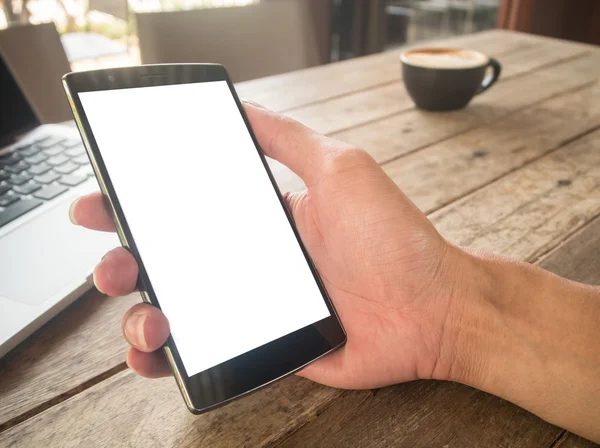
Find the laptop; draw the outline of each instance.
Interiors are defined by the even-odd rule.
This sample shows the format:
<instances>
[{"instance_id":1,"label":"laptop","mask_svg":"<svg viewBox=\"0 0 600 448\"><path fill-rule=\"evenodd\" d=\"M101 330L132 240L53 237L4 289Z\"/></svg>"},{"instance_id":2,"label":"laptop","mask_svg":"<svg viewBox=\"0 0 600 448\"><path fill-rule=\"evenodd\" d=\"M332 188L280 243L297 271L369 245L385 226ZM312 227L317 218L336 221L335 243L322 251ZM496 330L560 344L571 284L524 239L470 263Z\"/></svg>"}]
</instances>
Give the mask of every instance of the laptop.
<instances>
[{"instance_id":1,"label":"laptop","mask_svg":"<svg viewBox=\"0 0 600 448\"><path fill-rule=\"evenodd\" d=\"M99 189L76 128L66 125L49 124L41 125L34 110L26 99L15 77L0 53L0 299L0 358L56 314L93 286L91 274L104 253L120 244L115 234L94 232L72 225L68 217L69 206L75 198Z\"/></svg>"}]
</instances>

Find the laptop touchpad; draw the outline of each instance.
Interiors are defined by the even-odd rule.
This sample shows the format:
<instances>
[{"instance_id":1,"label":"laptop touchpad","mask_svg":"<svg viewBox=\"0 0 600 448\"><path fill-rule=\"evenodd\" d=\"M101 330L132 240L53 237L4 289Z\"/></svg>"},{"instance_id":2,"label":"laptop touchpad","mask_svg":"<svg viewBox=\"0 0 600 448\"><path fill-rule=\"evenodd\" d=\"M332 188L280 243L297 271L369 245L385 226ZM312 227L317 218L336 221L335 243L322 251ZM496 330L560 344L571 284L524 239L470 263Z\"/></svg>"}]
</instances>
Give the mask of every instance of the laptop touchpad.
<instances>
[{"instance_id":1,"label":"laptop touchpad","mask_svg":"<svg viewBox=\"0 0 600 448\"><path fill-rule=\"evenodd\" d=\"M67 295L70 291L64 290L78 282L82 285L105 252L119 245L116 234L94 232L72 225L68 218L70 199L61 202L50 210L25 223L14 231L0 238L0 270L3 274L3 279L0 285L0 296L12 300L32 306L37 305L64 291Z\"/></svg>"}]
</instances>

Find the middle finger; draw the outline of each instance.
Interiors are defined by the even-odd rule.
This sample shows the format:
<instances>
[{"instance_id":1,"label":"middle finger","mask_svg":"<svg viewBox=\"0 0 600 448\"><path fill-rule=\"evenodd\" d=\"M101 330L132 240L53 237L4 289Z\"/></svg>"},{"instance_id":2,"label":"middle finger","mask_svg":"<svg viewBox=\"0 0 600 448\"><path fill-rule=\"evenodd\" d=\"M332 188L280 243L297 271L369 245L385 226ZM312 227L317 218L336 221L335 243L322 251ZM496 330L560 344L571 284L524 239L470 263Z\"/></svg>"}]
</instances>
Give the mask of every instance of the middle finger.
<instances>
[{"instance_id":1,"label":"middle finger","mask_svg":"<svg viewBox=\"0 0 600 448\"><path fill-rule=\"evenodd\" d=\"M115 227L111 215L107 209L104 197L101 192L95 192L82 197L74 201L71 205L69 212L70 220L75 224L94 230L110 232L115 232Z\"/></svg>"}]
</instances>

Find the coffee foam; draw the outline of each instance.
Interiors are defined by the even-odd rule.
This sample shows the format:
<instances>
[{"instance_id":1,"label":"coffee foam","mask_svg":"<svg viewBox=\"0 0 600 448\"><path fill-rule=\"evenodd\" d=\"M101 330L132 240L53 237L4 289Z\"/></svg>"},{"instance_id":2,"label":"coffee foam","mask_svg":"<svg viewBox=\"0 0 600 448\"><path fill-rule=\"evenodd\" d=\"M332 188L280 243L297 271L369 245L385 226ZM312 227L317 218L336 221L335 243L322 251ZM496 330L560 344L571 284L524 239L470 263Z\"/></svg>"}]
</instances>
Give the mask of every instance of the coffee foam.
<instances>
[{"instance_id":1,"label":"coffee foam","mask_svg":"<svg viewBox=\"0 0 600 448\"><path fill-rule=\"evenodd\" d=\"M422 50L412 50L402 55L402 61L408 64L425 68L440 69L456 69L471 68L481 66L488 62L488 58L482 54L473 51L465 50L427 49Z\"/></svg>"}]
</instances>

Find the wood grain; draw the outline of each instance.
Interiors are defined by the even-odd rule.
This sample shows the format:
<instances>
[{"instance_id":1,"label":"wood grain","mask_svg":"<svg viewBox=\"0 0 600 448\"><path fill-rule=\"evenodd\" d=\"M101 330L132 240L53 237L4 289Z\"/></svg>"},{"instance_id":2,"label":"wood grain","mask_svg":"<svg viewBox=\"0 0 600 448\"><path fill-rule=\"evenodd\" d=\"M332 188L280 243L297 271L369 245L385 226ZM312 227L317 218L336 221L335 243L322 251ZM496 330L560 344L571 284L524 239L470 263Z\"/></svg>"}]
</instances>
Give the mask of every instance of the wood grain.
<instances>
[{"instance_id":1,"label":"wood grain","mask_svg":"<svg viewBox=\"0 0 600 448\"><path fill-rule=\"evenodd\" d=\"M132 305L140 301L138 294L120 298L108 298L94 290L85 295L45 325L6 356L0 360L0 428L8 424L8 422L56 397L66 393L87 381L124 362L127 345L122 337L120 327L122 315Z\"/></svg>"},{"instance_id":2,"label":"wood grain","mask_svg":"<svg viewBox=\"0 0 600 448\"><path fill-rule=\"evenodd\" d=\"M523 111L508 118L463 134L384 165L384 170L424 212L429 213L534 160L558 148L564 143L600 126L600 90L592 87L555 98Z\"/></svg>"},{"instance_id":3,"label":"wood grain","mask_svg":"<svg viewBox=\"0 0 600 448\"><path fill-rule=\"evenodd\" d=\"M600 213L600 130L595 132L519 170L512 173L433 214L431 219L444 236L457 244L494 252L520 259L531 260L547 252L576 231Z\"/></svg>"},{"instance_id":4,"label":"wood grain","mask_svg":"<svg viewBox=\"0 0 600 448\"><path fill-rule=\"evenodd\" d=\"M173 378L150 381L126 371L23 423L0 435L0 447L93 447L97 446L118 447L123 446L142 447L255 447L286 436L296 426L316 417L324 404L329 402L340 394L339 390L323 387L296 377L290 377L230 405L200 416L194 416L185 409Z\"/></svg>"},{"instance_id":5,"label":"wood grain","mask_svg":"<svg viewBox=\"0 0 600 448\"><path fill-rule=\"evenodd\" d=\"M596 285L600 283L600 218L597 218L564 243L559 246L540 261L539 265L560 275L569 279L583 283Z\"/></svg>"},{"instance_id":6,"label":"wood grain","mask_svg":"<svg viewBox=\"0 0 600 448\"><path fill-rule=\"evenodd\" d=\"M493 396L459 384L430 381L420 381L381 389L365 396L365 392L349 392L337 400L316 419L282 442L281 447L397 447L437 447L460 448L467 446L488 447L545 447L550 445L561 431L524 410Z\"/></svg>"},{"instance_id":7,"label":"wood grain","mask_svg":"<svg viewBox=\"0 0 600 448\"><path fill-rule=\"evenodd\" d=\"M571 433L565 432L555 443L551 448L596 448L600 447L600 445L592 442L581 437L575 435Z\"/></svg>"},{"instance_id":8,"label":"wood grain","mask_svg":"<svg viewBox=\"0 0 600 448\"><path fill-rule=\"evenodd\" d=\"M368 150L378 162L383 163L420 148L427 146L483 124L494 122L519 110L572 89L576 89L595 82L600 74L600 53L593 53L572 61L562 63L516 78L500 82L489 91L473 100L472 104L466 109L449 114L431 113L418 110L413 110L332 135L336 138L348 142Z\"/></svg>"}]
</instances>

